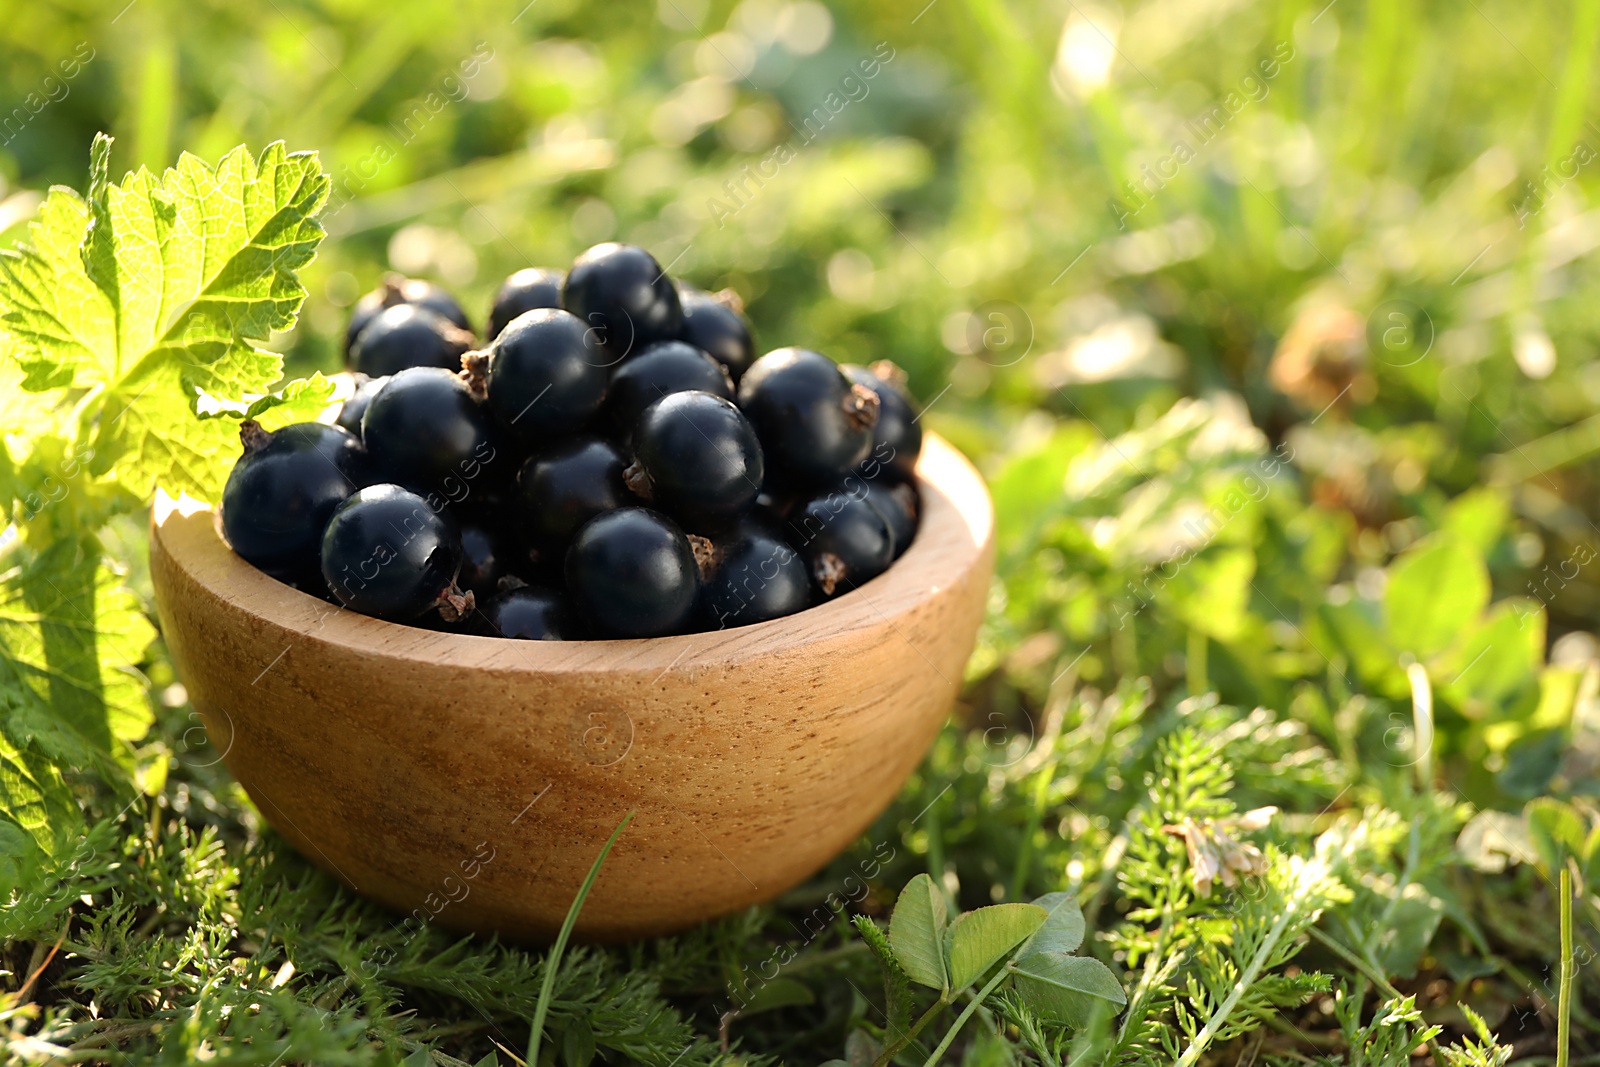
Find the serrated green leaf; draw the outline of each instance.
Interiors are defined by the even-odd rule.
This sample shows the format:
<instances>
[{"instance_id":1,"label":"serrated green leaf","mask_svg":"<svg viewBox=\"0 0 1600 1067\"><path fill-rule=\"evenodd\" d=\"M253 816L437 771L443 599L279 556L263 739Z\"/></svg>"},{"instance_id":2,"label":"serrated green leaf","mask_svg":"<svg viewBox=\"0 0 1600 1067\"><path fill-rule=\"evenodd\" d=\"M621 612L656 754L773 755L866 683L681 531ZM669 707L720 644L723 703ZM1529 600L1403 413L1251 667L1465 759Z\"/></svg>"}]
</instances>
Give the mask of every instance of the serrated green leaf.
<instances>
[{"instance_id":1,"label":"serrated green leaf","mask_svg":"<svg viewBox=\"0 0 1600 1067\"><path fill-rule=\"evenodd\" d=\"M1482 558L1469 547L1451 538L1426 541L1405 553L1390 567L1385 599L1389 637L1398 648L1424 658L1447 648L1460 634L1476 624L1490 598L1489 574Z\"/></svg>"},{"instance_id":2,"label":"serrated green leaf","mask_svg":"<svg viewBox=\"0 0 1600 1067\"><path fill-rule=\"evenodd\" d=\"M0 692L7 693L0 725L19 747L33 746L59 764L83 767L112 760L126 771L133 767L128 742L144 735L152 718L143 683L134 668L156 634L135 599L105 567L94 544L62 541L48 548L34 559L0 577Z\"/></svg>"},{"instance_id":3,"label":"serrated green leaf","mask_svg":"<svg viewBox=\"0 0 1600 1067\"><path fill-rule=\"evenodd\" d=\"M143 497L160 485L175 496L184 491L201 500L216 501L238 450L238 422L228 418L196 418L180 400L188 394L180 368L166 363L145 364L126 381L136 387L130 396L122 390L109 399L92 445L96 455L90 471L102 475L114 466L117 479L134 494ZM167 403L145 399L167 397Z\"/></svg>"},{"instance_id":4,"label":"serrated green leaf","mask_svg":"<svg viewBox=\"0 0 1600 1067\"><path fill-rule=\"evenodd\" d=\"M69 386L100 391L83 414L95 453L90 470L97 475L114 472L118 483L138 497L148 496L157 485L214 499L233 449L233 433L212 420L196 420L205 396L235 400L265 391L281 374L282 358L255 344L292 325L305 295L296 273L313 255L323 231L313 216L326 200L329 184L313 153L287 153L279 142L255 158L241 146L212 168L188 153L158 179L143 168L112 185L106 172L110 140L102 136L93 146L88 199L59 186L50 192L24 246L0 253L0 320L30 390Z\"/></svg>"},{"instance_id":5,"label":"serrated green leaf","mask_svg":"<svg viewBox=\"0 0 1600 1067\"><path fill-rule=\"evenodd\" d=\"M973 983L990 968L1043 926L1049 914L1046 909L1034 904L1010 903L989 906L959 915L950 928L948 968L950 988L958 991Z\"/></svg>"},{"instance_id":6,"label":"serrated green leaf","mask_svg":"<svg viewBox=\"0 0 1600 1067\"><path fill-rule=\"evenodd\" d=\"M25 388L35 391L70 386L90 387L106 378L99 368L100 354L116 350L116 324L112 304L85 272L79 250L89 222L88 204L72 189L53 186L28 230L28 244L0 252L0 325L12 337L12 355L25 372Z\"/></svg>"},{"instance_id":7,"label":"serrated green leaf","mask_svg":"<svg viewBox=\"0 0 1600 1067\"><path fill-rule=\"evenodd\" d=\"M266 430L273 430L293 423L316 421L329 406L336 387L335 383L316 371L310 378L293 380L276 392L255 400L246 411L245 418L257 420Z\"/></svg>"},{"instance_id":8,"label":"serrated green leaf","mask_svg":"<svg viewBox=\"0 0 1600 1067\"><path fill-rule=\"evenodd\" d=\"M1043 1018L1077 1028L1087 1026L1096 1011L1109 1008L1119 1010L1126 1005L1126 996L1117 978L1106 966L1093 958L1043 952L1018 961L1013 981L1018 993L1026 1004Z\"/></svg>"},{"instance_id":9,"label":"serrated green leaf","mask_svg":"<svg viewBox=\"0 0 1600 1067\"><path fill-rule=\"evenodd\" d=\"M1047 910L1047 918L1027 946L1026 956L1044 952L1072 953L1081 945L1086 927L1082 911L1073 895L1062 892L1053 892L1035 899L1032 903Z\"/></svg>"},{"instance_id":10,"label":"serrated green leaf","mask_svg":"<svg viewBox=\"0 0 1600 1067\"><path fill-rule=\"evenodd\" d=\"M82 827L81 814L57 768L33 751L25 750L13 742L4 731L0 731L0 816L6 821L0 821L0 852L9 856L19 866L37 859L38 855L51 856L58 854L71 835ZM7 712L18 694L0 694L0 716Z\"/></svg>"},{"instance_id":11,"label":"serrated green leaf","mask_svg":"<svg viewBox=\"0 0 1600 1067\"><path fill-rule=\"evenodd\" d=\"M944 958L943 941L948 918L945 902L929 875L923 873L910 880L899 895L891 918L889 942L900 965L910 979L922 985L941 990L950 989Z\"/></svg>"}]
</instances>

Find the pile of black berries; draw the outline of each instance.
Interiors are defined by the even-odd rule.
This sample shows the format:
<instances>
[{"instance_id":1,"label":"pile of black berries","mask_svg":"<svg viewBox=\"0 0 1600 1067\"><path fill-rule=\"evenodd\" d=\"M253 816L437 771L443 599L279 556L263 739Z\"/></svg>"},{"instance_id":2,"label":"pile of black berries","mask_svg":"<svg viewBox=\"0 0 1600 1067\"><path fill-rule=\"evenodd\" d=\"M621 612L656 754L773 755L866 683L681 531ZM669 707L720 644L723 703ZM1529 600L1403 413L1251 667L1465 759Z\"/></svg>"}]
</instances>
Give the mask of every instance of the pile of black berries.
<instances>
[{"instance_id":1,"label":"pile of black berries","mask_svg":"<svg viewBox=\"0 0 1600 1067\"><path fill-rule=\"evenodd\" d=\"M240 431L244 450L226 485L221 509L224 534L239 556L284 582L371 616L421 626L528 639L649 637L746 625L791 614L873 579L907 548L915 532L919 507L914 472L922 434L901 374L891 363L843 367L815 351L784 347L756 359L748 326L734 293L707 294L672 281L645 249L610 242L585 251L566 274L532 267L508 277L493 302L482 347L457 301L432 283L395 276L357 302L345 340L348 364L360 383L332 425L302 422L269 433L247 420Z\"/></svg>"}]
</instances>

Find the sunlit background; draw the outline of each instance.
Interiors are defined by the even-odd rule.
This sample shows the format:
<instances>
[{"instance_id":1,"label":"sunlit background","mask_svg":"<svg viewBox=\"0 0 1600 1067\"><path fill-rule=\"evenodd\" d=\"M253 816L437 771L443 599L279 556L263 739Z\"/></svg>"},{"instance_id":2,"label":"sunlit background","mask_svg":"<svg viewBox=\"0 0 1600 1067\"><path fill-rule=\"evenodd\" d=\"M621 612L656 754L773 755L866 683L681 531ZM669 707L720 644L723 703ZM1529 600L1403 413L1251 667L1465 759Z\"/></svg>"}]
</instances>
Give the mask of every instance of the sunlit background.
<instances>
[{"instance_id":1,"label":"sunlit background","mask_svg":"<svg viewBox=\"0 0 1600 1067\"><path fill-rule=\"evenodd\" d=\"M610 2L97 0L7 4L0 16L0 246L17 243L50 184L82 185L94 133L115 135L110 172L170 166L185 149L213 161L239 143L317 150L335 185L300 327L277 340L293 377L336 369L347 309L391 269L452 288L480 326L499 280L525 265L560 266L600 240L637 242L689 283L742 293L762 350L797 343L855 363L888 357L906 368L928 420L988 474L998 510L1000 560L989 613L955 721L891 810L832 872L849 871L872 840L903 845L863 908L881 917L912 873L941 871L964 907L1065 889L1126 909L1110 888L1144 776L1177 721L1197 722L1236 766L1234 801L1304 813L1387 808L1382 883L1396 887L1375 928L1410 931L1373 966L1417 989L1434 1011L1473 998L1504 1032L1539 1028L1521 972L1549 974L1556 943L1551 861L1515 875L1465 824L1468 800L1510 826L1533 798L1579 799L1571 822L1600 873L1592 796L1600 784L1600 400L1596 85L1600 3L1391 0L918 0L828 5L815 0ZM214 758L190 759L199 731L160 642L141 661L155 721L136 762L162 771L151 791L189 824L215 827L252 884L279 885L256 860L276 848ZM682 977L740 970L838 882L825 872L820 891L704 931L707 963L676 964L672 944L631 955L675 996L708 1000L724 983ZM818 1007L800 1009L752 1047L830 1056L862 1006L821 970ZM128 504L99 535L149 611L143 520ZM1417 658L1434 685L1431 748L1412 732ZM365 912L333 935L378 937L387 920ZM1438 863L1412 880L1421 824ZM1295 1018L1314 1031L1334 1026L1320 1001ZM796 1018L827 1039L783 1045ZM221 851L183 847L197 869Z\"/></svg>"}]
</instances>

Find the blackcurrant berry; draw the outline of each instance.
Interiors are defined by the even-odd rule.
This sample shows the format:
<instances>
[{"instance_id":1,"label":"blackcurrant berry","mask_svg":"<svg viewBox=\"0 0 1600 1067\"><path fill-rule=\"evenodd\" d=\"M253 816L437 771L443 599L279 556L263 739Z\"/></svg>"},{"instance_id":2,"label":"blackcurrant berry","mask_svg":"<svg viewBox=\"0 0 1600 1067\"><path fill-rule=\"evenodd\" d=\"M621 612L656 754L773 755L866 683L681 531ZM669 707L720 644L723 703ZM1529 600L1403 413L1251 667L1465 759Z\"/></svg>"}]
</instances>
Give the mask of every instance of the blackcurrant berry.
<instances>
[{"instance_id":1,"label":"blackcurrant berry","mask_svg":"<svg viewBox=\"0 0 1600 1067\"><path fill-rule=\"evenodd\" d=\"M316 576L323 531L335 509L357 489L365 477L365 456L359 439L342 428L312 422L292 424L269 434L253 421L243 421L239 432L245 451L228 476L221 503L221 517L225 538L239 556L269 575L294 584Z\"/></svg>"},{"instance_id":2,"label":"blackcurrant berry","mask_svg":"<svg viewBox=\"0 0 1600 1067\"><path fill-rule=\"evenodd\" d=\"M454 582L463 557L458 528L444 513L434 510L423 498L394 484L379 484L358 491L336 509L322 538L321 570L330 590L344 606L361 613L395 621L412 621L437 607L445 621L455 621L471 611L476 601L472 593L460 591Z\"/></svg>"},{"instance_id":3,"label":"blackcurrant berry","mask_svg":"<svg viewBox=\"0 0 1600 1067\"><path fill-rule=\"evenodd\" d=\"M683 318L682 340L707 352L725 366L736 383L756 358L749 326L742 312L742 302L733 290L727 289L711 294L685 287L680 290Z\"/></svg>"},{"instance_id":4,"label":"blackcurrant berry","mask_svg":"<svg viewBox=\"0 0 1600 1067\"><path fill-rule=\"evenodd\" d=\"M735 394L734 385L725 368L703 351L683 342L672 341L653 344L638 352L616 368L612 375L603 413L614 432L623 436L632 430L646 406L669 394L691 390L707 392L732 401Z\"/></svg>"},{"instance_id":5,"label":"blackcurrant berry","mask_svg":"<svg viewBox=\"0 0 1600 1067\"><path fill-rule=\"evenodd\" d=\"M449 293L433 283L420 279L409 279L391 272L379 288L363 295L353 307L344 342L344 352L348 356L358 336L382 309L402 304L413 304L426 308L464 330L471 331L471 325L460 305Z\"/></svg>"},{"instance_id":6,"label":"blackcurrant berry","mask_svg":"<svg viewBox=\"0 0 1600 1067\"><path fill-rule=\"evenodd\" d=\"M739 404L757 431L768 464L793 481L819 486L835 483L869 455L878 410L878 395L869 388L852 384L834 362L817 352L796 348L786 348L767 353L751 365L739 384Z\"/></svg>"},{"instance_id":7,"label":"blackcurrant berry","mask_svg":"<svg viewBox=\"0 0 1600 1067\"><path fill-rule=\"evenodd\" d=\"M677 339L681 336L683 317L677 290L653 256L641 247L607 242L591 248L578 257L567 276L562 293L562 306L596 331L600 341L619 359L656 341Z\"/></svg>"},{"instance_id":8,"label":"blackcurrant berry","mask_svg":"<svg viewBox=\"0 0 1600 1067\"><path fill-rule=\"evenodd\" d=\"M905 374L892 362L881 360L869 366L845 365L840 368L852 383L871 389L879 398L879 414L873 429L873 446L867 457L858 465L858 471L869 479L875 479L883 468L888 468L897 480L913 479L922 441L922 430L917 409L905 385Z\"/></svg>"},{"instance_id":9,"label":"blackcurrant berry","mask_svg":"<svg viewBox=\"0 0 1600 1067\"><path fill-rule=\"evenodd\" d=\"M361 420L372 398L389 380L388 376L370 378L361 374L350 398L345 401L336 420L336 424L358 436L361 432Z\"/></svg>"},{"instance_id":10,"label":"blackcurrant berry","mask_svg":"<svg viewBox=\"0 0 1600 1067\"><path fill-rule=\"evenodd\" d=\"M596 413L604 400L610 359L595 343L590 333L576 317L560 309L534 309L513 319L485 351L471 353L464 359L465 376L474 394L484 400L490 417L505 435L525 445L547 442L581 429Z\"/></svg>"},{"instance_id":11,"label":"blackcurrant berry","mask_svg":"<svg viewBox=\"0 0 1600 1067\"><path fill-rule=\"evenodd\" d=\"M541 268L525 268L510 275L500 287L494 299L486 329L486 339L491 341L499 335L511 320L530 310L561 307L561 288L565 277L562 271Z\"/></svg>"},{"instance_id":12,"label":"blackcurrant berry","mask_svg":"<svg viewBox=\"0 0 1600 1067\"><path fill-rule=\"evenodd\" d=\"M574 624L560 595L552 590L531 585L509 588L493 597L481 610L492 633L505 638L532 640L570 640L577 636Z\"/></svg>"},{"instance_id":13,"label":"blackcurrant berry","mask_svg":"<svg viewBox=\"0 0 1600 1067\"><path fill-rule=\"evenodd\" d=\"M764 472L761 447L753 427L731 401L702 391L674 393L646 407L632 435L634 462L625 474L630 489L696 531L731 520L750 508L759 493Z\"/></svg>"},{"instance_id":14,"label":"blackcurrant berry","mask_svg":"<svg viewBox=\"0 0 1600 1067\"><path fill-rule=\"evenodd\" d=\"M424 307L410 304L400 304L380 311L357 338L350 351L350 364L354 370L375 377L389 375L411 367L433 367L459 371L462 356L475 342L474 335Z\"/></svg>"},{"instance_id":15,"label":"blackcurrant berry","mask_svg":"<svg viewBox=\"0 0 1600 1067\"><path fill-rule=\"evenodd\" d=\"M492 483L497 450L491 439L488 417L460 377L440 368L412 368L396 373L370 402L361 424L363 437L378 473L387 480L425 494L440 494L449 501L458 503L476 493L487 492Z\"/></svg>"},{"instance_id":16,"label":"blackcurrant berry","mask_svg":"<svg viewBox=\"0 0 1600 1067\"><path fill-rule=\"evenodd\" d=\"M517 476L511 502L519 529L541 557L563 552L580 527L599 514L635 501L622 481L626 461L613 445L596 438L582 438L527 459Z\"/></svg>"},{"instance_id":17,"label":"blackcurrant berry","mask_svg":"<svg viewBox=\"0 0 1600 1067\"><path fill-rule=\"evenodd\" d=\"M862 494L853 495L840 491L831 491L818 495L803 505L789 518L788 538L806 559L812 578L825 598L858 587L887 569L895 554L895 540L888 521Z\"/></svg>"},{"instance_id":18,"label":"blackcurrant berry","mask_svg":"<svg viewBox=\"0 0 1600 1067\"><path fill-rule=\"evenodd\" d=\"M579 531L566 557L565 579L576 610L598 633L610 637L634 638L655 637L681 632L692 617L698 594L698 563L694 547L679 526L664 515L647 508L625 507L596 516Z\"/></svg>"},{"instance_id":19,"label":"blackcurrant berry","mask_svg":"<svg viewBox=\"0 0 1600 1067\"><path fill-rule=\"evenodd\" d=\"M919 503L915 489L910 483L889 484L881 480L865 481L865 495L867 500L887 521L895 543L894 557L898 558L909 546L916 532L919 516Z\"/></svg>"},{"instance_id":20,"label":"blackcurrant berry","mask_svg":"<svg viewBox=\"0 0 1600 1067\"><path fill-rule=\"evenodd\" d=\"M793 614L808 607L813 595L811 578L803 558L780 536L764 524L745 521L729 536L715 540L702 590L701 611L708 629L722 629L747 625Z\"/></svg>"},{"instance_id":21,"label":"blackcurrant berry","mask_svg":"<svg viewBox=\"0 0 1600 1067\"><path fill-rule=\"evenodd\" d=\"M499 530L490 525L473 521L462 521L457 519L462 548L462 562L457 582L464 589L471 590L481 602L494 595L501 579L510 573L511 556L507 544L507 540Z\"/></svg>"}]
</instances>

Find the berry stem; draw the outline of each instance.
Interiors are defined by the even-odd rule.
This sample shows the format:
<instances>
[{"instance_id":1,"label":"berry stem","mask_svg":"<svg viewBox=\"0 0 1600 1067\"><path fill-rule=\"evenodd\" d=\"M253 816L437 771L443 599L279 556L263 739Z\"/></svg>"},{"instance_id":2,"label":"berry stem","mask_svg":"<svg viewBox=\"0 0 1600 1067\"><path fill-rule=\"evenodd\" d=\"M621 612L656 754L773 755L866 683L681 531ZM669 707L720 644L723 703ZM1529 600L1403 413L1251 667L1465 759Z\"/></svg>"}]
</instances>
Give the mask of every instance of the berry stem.
<instances>
[{"instance_id":1,"label":"berry stem","mask_svg":"<svg viewBox=\"0 0 1600 1067\"><path fill-rule=\"evenodd\" d=\"M244 455L251 455L263 449L270 443L274 436L271 432L267 431L256 421L252 419L246 419L240 423L239 433Z\"/></svg>"},{"instance_id":2,"label":"berry stem","mask_svg":"<svg viewBox=\"0 0 1600 1067\"><path fill-rule=\"evenodd\" d=\"M858 384L852 384L850 390L842 399L841 405L849 422L858 429L871 429L876 426L879 414L880 400L877 394L868 387Z\"/></svg>"},{"instance_id":3,"label":"berry stem","mask_svg":"<svg viewBox=\"0 0 1600 1067\"><path fill-rule=\"evenodd\" d=\"M404 276L393 272L385 275L382 288L383 294L381 306L385 308L396 306L405 302L405 298L402 285L405 280Z\"/></svg>"}]
</instances>

